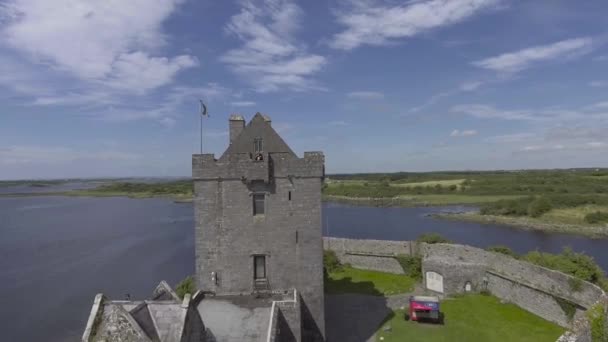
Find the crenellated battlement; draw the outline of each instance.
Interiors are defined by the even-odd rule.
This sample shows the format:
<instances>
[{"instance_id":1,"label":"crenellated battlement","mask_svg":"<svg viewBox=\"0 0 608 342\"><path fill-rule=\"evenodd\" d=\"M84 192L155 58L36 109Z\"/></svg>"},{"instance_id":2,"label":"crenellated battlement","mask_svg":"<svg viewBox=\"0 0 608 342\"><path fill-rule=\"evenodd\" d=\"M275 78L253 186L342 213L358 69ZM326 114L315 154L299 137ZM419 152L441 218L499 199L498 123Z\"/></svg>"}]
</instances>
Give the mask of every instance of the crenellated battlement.
<instances>
[{"instance_id":1,"label":"crenellated battlement","mask_svg":"<svg viewBox=\"0 0 608 342\"><path fill-rule=\"evenodd\" d=\"M254 181L263 181L268 184L273 178L324 178L324 156L322 152L305 152L303 158L297 158L285 153L262 153L262 160L257 160L248 153L240 153L232 154L221 160L215 159L215 154L196 154L192 156L192 176L194 180L238 179L249 182Z\"/></svg>"}]
</instances>

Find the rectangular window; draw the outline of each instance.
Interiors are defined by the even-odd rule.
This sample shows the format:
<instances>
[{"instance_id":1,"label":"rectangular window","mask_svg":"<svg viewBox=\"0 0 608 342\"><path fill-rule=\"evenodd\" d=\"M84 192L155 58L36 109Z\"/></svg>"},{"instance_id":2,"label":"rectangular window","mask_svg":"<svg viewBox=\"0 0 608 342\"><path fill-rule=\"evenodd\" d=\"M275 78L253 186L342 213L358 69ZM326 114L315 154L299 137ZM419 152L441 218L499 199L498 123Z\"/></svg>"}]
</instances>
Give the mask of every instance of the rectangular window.
<instances>
[{"instance_id":1,"label":"rectangular window","mask_svg":"<svg viewBox=\"0 0 608 342\"><path fill-rule=\"evenodd\" d=\"M263 151L263 142L262 138L255 138L254 141L254 152L257 153L262 153Z\"/></svg>"},{"instance_id":2,"label":"rectangular window","mask_svg":"<svg viewBox=\"0 0 608 342\"><path fill-rule=\"evenodd\" d=\"M256 215L264 215L265 211L265 195L263 194L254 194L253 197L253 214Z\"/></svg>"},{"instance_id":3,"label":"rectangular window","mask_svg":"<svg viewBox=\"0 0 608 342\"><path fill-rule=\"evenodd\" d=\"M256 255L258 256L254 256L254 279L265 279L266 277L265 260L265 256L261 255Z\"/></svg>"},{"instance_id":4,"label":"rectangular window","mask_svg":"<svg viewBox=\"0 0 608 342\"><path fill-rule=\"evenodd\" d=\"M288 193L288 199L290 202L292 198L292 194L290 190Z\"/></svg>"}]
</instances>

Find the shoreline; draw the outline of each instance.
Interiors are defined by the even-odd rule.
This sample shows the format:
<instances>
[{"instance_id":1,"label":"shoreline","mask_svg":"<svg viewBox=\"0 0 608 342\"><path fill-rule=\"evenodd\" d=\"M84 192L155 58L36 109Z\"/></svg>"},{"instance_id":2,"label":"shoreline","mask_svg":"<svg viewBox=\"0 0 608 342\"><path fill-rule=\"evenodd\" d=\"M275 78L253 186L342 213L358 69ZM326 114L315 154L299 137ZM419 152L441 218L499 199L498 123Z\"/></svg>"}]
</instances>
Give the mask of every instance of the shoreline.
<instances>
[{"instance_id":1,"label":"shoreline","mask_svg":"<svg viewBox=\"0 0 608 342\"><path fill-rule=\"evenodd\" d=\"M172 199L175 203L193 203L193 197L188 195L189 196L174 194L162 194L140 193L114 192L99 192L87 190L71 190L73 191L55 192L22 193L12 193L0 194L0 198L11 198L30 197L53 196L76 197L125 197L133 199L162 198Z\"/></svg>"},{"instance_id":2,"label":"shoreline","mask_svg":"<svg viewBox=\"0 0 608 342\"><path fill-rule=\"evenodd\" d=\"M439 213L428 215L434 218L440 219L487 224L497 224L509 226L519 229L537 231L549 233L562 233L585 236L596 239L603 239L608 238L608 226L597 226L544 222L527 217L514 217L490 215L482 215L475 211L470 212L444 213ZM323 195L321 200L326 203L337 203L358 206L387 207L400 207L404 208L421 207L456 206L474 206L484 204L483 199L477 202L469 201L446 200L442 196L440 201L425 201L414 197L408 198L361 198L341 196ZM194 198L190 195L139 193L115 192L102 192L87 190L71 190L73 191L56 192L16 193L0 194L0 198L5 197L28 197L51 196L82 197L127 197L133 199L160 198L166 198L171 200L175 203L192 203Z\"/></svg>"},{"instance_id":3,"label":"shoreline","mask_svg":"<svg viewBox=\"0 0 608 342\"><path fill-rule=\"evenodd\" d=\"M584 236L595 239L603 239L608 238L608 225L604 226L592 226L557 223L543 222L527 217L513 217L490 215L482 215L477 212L470 212L466 213L442 213L430 215L433 217L439 219L487 224L498 224L510 226L519 229L544 232L549 233L563 233Z\"/></svg>"}]
</instances>

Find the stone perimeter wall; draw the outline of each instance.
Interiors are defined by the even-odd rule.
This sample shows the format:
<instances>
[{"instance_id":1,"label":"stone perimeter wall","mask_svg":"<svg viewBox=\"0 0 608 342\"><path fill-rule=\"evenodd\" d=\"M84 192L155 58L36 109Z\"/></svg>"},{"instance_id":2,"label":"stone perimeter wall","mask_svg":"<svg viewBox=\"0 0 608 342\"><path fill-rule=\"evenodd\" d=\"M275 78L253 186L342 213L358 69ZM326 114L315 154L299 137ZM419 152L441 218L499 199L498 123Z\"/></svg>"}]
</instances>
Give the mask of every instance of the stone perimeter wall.
<instances>
[{"instance_id":1,"label":"stone perimeter wall","mask_svg":"<svg viewBox=\"0 0 608 342\"><path fill-rule=\"evenodd\" d=\"M403 269L394 257L400 254L410 255L415 254L416 243L408 241L393 241L333 238L323 237L324 249L328 250L330 249L334 251L341 263L348 264L355 268L366 269L399 274L403 274Z\"/></svg>"},{"instance_id":2,"label":"stone perimeter wall","mask_svg":"<svg viewBox=\"0 0 608 342\"><path fill-rule=\"evenodd\" d=\"M423 258L423 276L430 272L435 272L443 277L443 294L447 295L465 292L465 285L469 282L472 291L488 290L497 297L513 303L541 317L565 327L569 327L572 321L581 318L585 310L592 306L604 293L600 288L591 283L579 281L568 275L515 259L508 256L469 246L449 244L427 244L410 241L391 241L324 238L324 248L333 250L341 262L350 264L354 267L396 273L404 273L394 257L399 254L412 255L419 253ZM562 307L563 305L576 307L576 312L573 319L569 318ZM581 285L575 292L572 287L576 283Z\"/></svg>"}]
</instances>

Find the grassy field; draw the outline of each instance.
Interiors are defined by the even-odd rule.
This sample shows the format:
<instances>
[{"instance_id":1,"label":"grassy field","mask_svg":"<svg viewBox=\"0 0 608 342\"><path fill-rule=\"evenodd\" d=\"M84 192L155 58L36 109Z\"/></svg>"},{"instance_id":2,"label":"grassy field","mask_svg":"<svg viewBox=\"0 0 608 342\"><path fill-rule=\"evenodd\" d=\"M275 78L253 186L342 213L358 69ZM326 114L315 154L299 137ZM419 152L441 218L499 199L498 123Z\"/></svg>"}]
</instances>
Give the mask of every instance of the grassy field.
<instances>
[{"instance_id":1,"label":"grassy field","mask_svg":"<svg viewBox=\"0 0 608 342\"><path fill-rule=\"evenodd\" d=\"M409 292L413 290L416 281L408 276L374 271L357 269L349 267L344 267L341 271L329 273L328 277L325 282L325 292L330 294L345 293L356 293L383 296Z\"/></svg>"},{"instance_id":2,"label":"grassy field","mask_svg":"<svg viewBox=\"0 0 608 342\"><path fill-rule=\"evenodd\" d=\"M564 332L563 328L534 315L512 304L501 304L497 298L491 296L471 295L452 299L446 299L441 304L441 309L445 315L445 325L437 325L408 321L404 321L404 311L399 310L394 312L380 328L376 335L376 341L388 342L395 341L427 342L440 341L462 341L533 342L554 341ZM391 327L391 332L383 331L387 326Z\"/></svg>"},{"instance_id":3,"label":"grassy field","mask_svg":"<svg viewBox=\"0 0 608 342\"><path fill-rule=\"evenodd\" d=\"M569 209L557 209L549 212L547 217L534 218L525 216L521 217L498 215L482 215L476 212L472 212L452 214L439 214L434 216L439 218L482 223L483 224L498 224L507 225L523 229L536 230L552 233L563 233L583 235L595 238L603 238L608 237L608 225L604 224L589 224L585 222L566 223L576 221L568 216L563 217L559 217L552 216L554 212L563 210L568 213ZM563 212L556 215L565 215Z\"/></svg>"},{"instance_id":4,"label":"grassy field","mask_svg":"<svg viewBox=\"0 0 608 342\"><path fill-rule=\"evenodd\" d=\"M588 225L592 226L592 224L587 223L585 220L585 216L591 213L599 211L602 212L608 212L608 205L586 205L582 206L568 208L558 208L551 210L539 217L540 220L545 222L552 223L563 223L581 225Z\"/></svg>"},{"instance_id":5,"label":"grassy field","mask_svg":"<svg viewBox=\"0 0 608 342\"><path fill-rule=\"evenodd\" d=\"M405 187L413 188L418 186L421 187L435 187L438 185L444 187L456 186L457 188L461 188L463 183L467 179L455 179L451 180L438 180L418 182L405 182L407 183L396 182L390 183L390 186Z\"/></svg>"}]
</instances>

